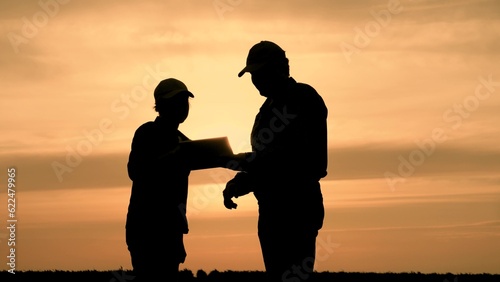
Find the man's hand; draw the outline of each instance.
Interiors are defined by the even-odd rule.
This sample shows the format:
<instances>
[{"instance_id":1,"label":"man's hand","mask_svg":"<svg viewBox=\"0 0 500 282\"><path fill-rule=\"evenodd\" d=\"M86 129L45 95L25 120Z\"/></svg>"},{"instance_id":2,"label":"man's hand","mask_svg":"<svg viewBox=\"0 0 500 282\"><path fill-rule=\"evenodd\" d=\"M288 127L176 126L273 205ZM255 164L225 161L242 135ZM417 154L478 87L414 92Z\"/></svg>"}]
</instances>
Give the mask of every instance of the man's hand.
<instances>
[{"instance_id":1,"label":"man's hand","mask_svg":"<svg viewBox=\"0 0 500 282\"><path fill-rule=\"evenodd\" d=\"M245 172L240 172L235 175L235 177L228 182L227 181L226 187L223 192L224 202L225 207L229 209L236 209L237 204L233 202L232 197L237 198L241 196L245 195L253 191L253 185L250 176Z\"/></svg>"},{"instance_id":2,"label":"man's hand","mask_svg":"<svg viewBox=\"0 0 500 282\"><path fill-rule=\"evenodd\" d=\"M237 198L236 193L236 188L237 186L235 182L229 181L226 185L226 187L223 192L224 204L224 206L228 209L235 209L237 208L237 204L232 200L233 196Z\"/></svg>"}]
</instances>

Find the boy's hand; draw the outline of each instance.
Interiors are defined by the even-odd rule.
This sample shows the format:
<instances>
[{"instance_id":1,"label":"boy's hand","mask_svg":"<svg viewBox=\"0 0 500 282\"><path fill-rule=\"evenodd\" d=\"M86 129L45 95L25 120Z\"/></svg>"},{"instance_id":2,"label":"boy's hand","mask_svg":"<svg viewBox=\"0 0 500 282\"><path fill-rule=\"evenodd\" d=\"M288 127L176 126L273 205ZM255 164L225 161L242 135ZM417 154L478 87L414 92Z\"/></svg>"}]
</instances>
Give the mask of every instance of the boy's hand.
<instances>
[{"instance_id":1,"label":"boy's hand","mask_svg":"<svg viewBox=\"0 0 500 282\"><path fill-rule=\"evenodd\" d=\"M233 196L237 198L236 193L236 184L233 182L229 181L226 186L226 187L223 192L224 204L224 206L228 209L235 209L237 208L237 204L232 200Z\"/></svg>"}]
</instances>

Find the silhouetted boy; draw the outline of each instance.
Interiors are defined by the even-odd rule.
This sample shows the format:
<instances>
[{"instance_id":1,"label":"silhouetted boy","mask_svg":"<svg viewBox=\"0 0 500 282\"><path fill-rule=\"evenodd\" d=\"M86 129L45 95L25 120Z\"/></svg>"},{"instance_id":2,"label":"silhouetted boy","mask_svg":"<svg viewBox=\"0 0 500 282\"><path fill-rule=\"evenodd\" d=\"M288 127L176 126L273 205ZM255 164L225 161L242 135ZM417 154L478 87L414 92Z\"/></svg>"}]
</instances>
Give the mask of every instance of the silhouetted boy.
<instances>
[{"instance_id":1,"label":"silhouetted boy","mask_svg":"<svg viewBox=\"0 0 500 282\"><path fill-rule=\"evenodd\" d=\"M194 96L187 88L183 82L173 78L169 78L160 82L154 90L155 110L158 114L155 120L144 123L137 129L133 138L128 164L128 174L133 183L131 193L126 222L126 241L130 255L135 277L134 281L176 281L180 263L184 262L186 255L183 242L183 235L188 233L188 228L185 209L187 200L189 168L179 152L179 142L189 139L178 130L178 126L187 118L189 110L189 98Z\"/></svg>"}]
</instances>

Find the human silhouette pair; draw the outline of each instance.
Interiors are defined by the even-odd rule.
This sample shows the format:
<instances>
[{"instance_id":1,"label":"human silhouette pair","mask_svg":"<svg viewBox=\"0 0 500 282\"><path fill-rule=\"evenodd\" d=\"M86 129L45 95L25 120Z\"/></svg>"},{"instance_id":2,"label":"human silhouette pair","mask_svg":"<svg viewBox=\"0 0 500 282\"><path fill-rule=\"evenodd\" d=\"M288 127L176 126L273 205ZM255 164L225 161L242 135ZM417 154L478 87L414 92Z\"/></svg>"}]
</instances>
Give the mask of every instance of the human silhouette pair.
<instances>
[{"instance_id":1,"label":"human silhouette pair","mask_svg":"<svg viewBox=\"0 0 500 282\"><path fill-rule=\"evenodd\" d=\"M227 209L238 208L233 199L251 193L257 198L259 208L258 234L268 281L303 281L312 279L314 272L316 238L324 220L324 209L320 181L327 173L327 108L323 100L312 86L297 82L289 74L289 61L281 47L270 41L261 41L250 48L244 69L237 76L242 77L247 71L251 76L251 81L260 94L266 98L255 119L250 138L253 151L219 158L220 166L237 171L235 177L228 182L223 192L223 203ZM158 281L165 278L175 281L179 267L186 257L182 236L188 233L186 206L190 167L179 147L179 142L190 140L177 129L189 114L189 99L194 97L185 84L172 77L160 82L154 92L157 118L140 126L135 133L129 158L128 167L129 176L133 183L126 223L126 239L137 281Z\"/></svg>"}]
</instances>

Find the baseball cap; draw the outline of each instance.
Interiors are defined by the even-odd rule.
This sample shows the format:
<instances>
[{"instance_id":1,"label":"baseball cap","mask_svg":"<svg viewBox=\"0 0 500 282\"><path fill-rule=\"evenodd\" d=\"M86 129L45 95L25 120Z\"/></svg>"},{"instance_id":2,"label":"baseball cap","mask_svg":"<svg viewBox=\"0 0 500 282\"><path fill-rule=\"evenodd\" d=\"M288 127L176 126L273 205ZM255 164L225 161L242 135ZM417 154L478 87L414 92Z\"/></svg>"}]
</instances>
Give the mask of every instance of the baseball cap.
<instances>
[{"instance_id":1,"label":"baseball cap","mask_svg":"<svg viewBox=\"0 0 500 282\"><path fill-rule=\"evenodd\" d=\"M190 97L194 97L194 95L188 90L186 85L184 83L177 79L173 78L168 78L163 80L157 85L157 86L154 91L154 96L155 100L158 99L167 99L171 98L180 93L187 93Z\"/></svg>"},{"instance_id":2,"label":"baseball cap","mask_svg":"<svg viewBox=\"0 0 500 282\"><path fill-rule=\"evenodd\" d=\"M253 46L250 50L247 57L246 66L238 73L238 77L240 77L246 72L251 72L255 71L259 69L265 65L270 62L277 62L281 61L286 58L285 51L275 43L268 41L261 41Z\"/></svg>"}]
</instances>

